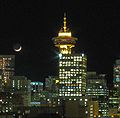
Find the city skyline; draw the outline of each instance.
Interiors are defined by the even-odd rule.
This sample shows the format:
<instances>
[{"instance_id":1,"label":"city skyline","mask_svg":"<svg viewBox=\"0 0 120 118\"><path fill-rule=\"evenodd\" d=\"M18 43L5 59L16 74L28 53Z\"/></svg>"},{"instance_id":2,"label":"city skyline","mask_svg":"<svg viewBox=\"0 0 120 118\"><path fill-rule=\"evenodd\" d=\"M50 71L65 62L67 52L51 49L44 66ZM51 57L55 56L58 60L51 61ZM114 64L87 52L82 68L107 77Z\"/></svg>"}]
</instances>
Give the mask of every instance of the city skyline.
<instances>
[{"instance_id":1,"label":"city skyline","mask_svg":"<svg viewBox=\"0 0 120 118\"><path fill-rule=\"evenodd\" d=\"M113 68L114 61L120 56L119 49L120 51L119 42L119 8L117 8L117 3L94 2L94 3L90 2L84 3L85 2L77 3L71 2L69 3L65 2L57 3L57 2L46 5L47 9L45 12L45 8L41 6L46 4L43 2L36 2L32 3L31 1L28 3L22 3L14 2L12 3L7 1L2 3L1 7L2 11L1 13L0 34L1 47L0 48L0 54L14 54L16 57L16 73L20 75L24 75L33 81L35 80L42 81L46 76L51 75L58 75L58 69L57 71L58 63L58 59L56 58L58 49L54 47L52 38L56 36L63 23L63 13L65 12L67 13L68 25L74 36L79 39L76 44L76 52L82 52L86 53L88 60L88 71L96 71L99 73L103 73L113 75ZM13 47L15 43L20 43L23 48L21 52L14 52ZM71 9L72 5L77 6ZM59 3L62 6L59 9ZM112 80L112 75L111 78Z\"/></svg>"}]
</instances>

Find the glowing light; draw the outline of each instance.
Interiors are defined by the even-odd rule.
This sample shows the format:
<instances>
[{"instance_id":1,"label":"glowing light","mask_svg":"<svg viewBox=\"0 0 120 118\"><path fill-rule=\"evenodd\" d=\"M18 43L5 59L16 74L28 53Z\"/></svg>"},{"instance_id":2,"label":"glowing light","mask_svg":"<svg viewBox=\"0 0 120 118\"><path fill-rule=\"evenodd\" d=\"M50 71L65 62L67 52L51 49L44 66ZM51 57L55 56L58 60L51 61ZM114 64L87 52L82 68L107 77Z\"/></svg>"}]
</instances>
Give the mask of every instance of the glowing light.
<instances>
[{"instance_id":1,"label":"glowing light","mask_svg":"<svg viewBox=\"0 0 120 118\"><path fill-rule=\"evenodd\" d=\"M7 83L7 79L4 79L4 82Z\"/></svg>"},{"instance_id":2,"label":"glowing light","mask_svg":"<svg viewBox=\"0 0 120 118\"><path fill-rule=\"evenodd\" d=\"M56 80L56 83L59 83L59 80Z\"/></svg>"},{"instance_id":3,"label":"glowing light","mask_svg":"<svg viewBox=\"0 0 120 118\"><path fill-rule=\"evenodd\" d=\"M101 117L99 114L98 117Z\"/></svg>"},{"instance_id":4,"label":"glowing light","mask_svg":"<svg viewBox=\"0 0 120 118\"><path fill-rule=\"evenodd\" d=\"M59 36L54 38L54 42L55 46L59 48L60 52L63 54L71 54L71 49L76 46L75 45L77 38L73 37L72 38L72 34L69 30L66 25L67 24L66 19L66 14L64 14L64 17L63 26L59 32L58 35ZM60 58L62 57L60 56L59 56Z\"/></svg>"},{"instance_id":5,"label":"glowing light","mask_svg":"<svg viewBox=\"0 0 120 118\"><path fill-rule=\"evenodd\" d=\"M21 51L22 47L21 46L17 49L13 49L17 52Z\"/></svg>"},{"instance_id":6,"label":"glowing light","mask_svg":"<svg viewBox=\"0 0 120 118\"><path fill-rule=\"evenodd\" d=\"M84 53L82 53L82 58L84 55Z\"/></svg>"},{"instance_id":7,"label":"glowing light","mask_svg":"<svg viewBox=\"0 0 120 118\"><path fill-rule=\"evenodd\" d=\"M66 23L66 13L64 13L64 23L63 21L64 25L63 28L65 33L67 31L66 28L67 30Z\"/></svg>"},{"instance_id":8,"label":"glowing light","mask_svg":"<svg viewBox=\"0 0 120 118\"><path fill-rule=\"evenodd\" d=\"M31 82L31 85L43 85L43 83L41 82Z\"/></svg>"},{"instance_id":9,"label":"glowing light","mask_svg":"<svg viewBox=\"0 0 120 118\"><path fill-rule=\"evenodd\" d=\"M61 53L64 54L68 54L69 53L68 50L61 50Z\"/></svg>"},{"instance_id":10,"label":"glowing light","mask_svg":"<svg viewBox=\"0 0 120 118\"><path fill-rule=\"evenodd\" d=\"M41 104L41 102L31 102L31 104Z\"/></svg>"},{"instance_id":11,"label":"glowing light","mask_svg":"<svg viewBox=\"0 0 120 118\"><path fill-rule=\"evenodd\" d=\"M59 31L58 36L66 36L71 37L72 36L71 32L60 32Z\"/></svg>"},{"instance_id":12,"label":"glowing light","mask_svg":"<svg viewBox=\"0 0 120 118\"><path fill-rule=\"evenodd\" d=\"M60 48L64 48L67 49L67 45L60 45Z\"/></svg>"},{"instance_id":13,"label":"glowing light","mask_svg":"<svg viewBox=\"0 0 120 118\"><path fill-rule=\"evenodd\" d=\"M61 52L59 55L60 59L62 56Z\"/></svg>"},{"instance_id":14,"label":"glowing light","mask_svg":"<svg viewBox=\"0 0 120 118\"><path fill-rule=\"evenodd\" d=\"M14 51L17 52L21 51L22 47L19 43L15 44L13 46Z\"/></svg>"},{"instance_id":15,"label":"glowing light","mask_svg":"<svg viewBox=\"0 0 120 118\"><path fill-rule=\"evenodd\" d=\"M114 118L114 115L110 116L113 118Z\"/></svg>"},{"instance_id":16,"label":"glowing light","mask_svg":"<svg viewBox=\"0 0 120 118\"><path fill-rule=\"evenodd\" d=\"M64 12L64 16L63 27L63 31L61 30L58 34L58 36L66 36L71 37L71 32L68 31L66 24L67 24L66 19L66 14Z\"/></svg>"}]
</instances>

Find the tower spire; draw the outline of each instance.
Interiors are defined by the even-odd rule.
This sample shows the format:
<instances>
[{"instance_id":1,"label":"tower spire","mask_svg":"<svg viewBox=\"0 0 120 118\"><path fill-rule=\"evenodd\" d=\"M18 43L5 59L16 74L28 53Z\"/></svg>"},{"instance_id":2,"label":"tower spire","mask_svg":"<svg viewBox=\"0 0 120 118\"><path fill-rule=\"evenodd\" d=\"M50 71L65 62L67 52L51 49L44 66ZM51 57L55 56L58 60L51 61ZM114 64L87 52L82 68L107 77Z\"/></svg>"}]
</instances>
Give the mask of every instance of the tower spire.
<instances>
[{"instance_id":1,"label":"tower spire","mask_svg":"<svg viewBox=\"0 0 120 118\"><path fill-rule=\"evenodd\" d=\"M67 24L66 19L66 13L64 13L63 22L63 26L60 30L57 37L54 37L54 42L55 46L59 48L60 52L60 53L65 54L71 54L72 51L71 50L74 46L75 48L75 45L77 38L73 37L72 36L71 32L67 29L66 22Z\"/></svg>"},{"instance_id":2,"label":"tower spire","mask_svg":"<svg viewBox=\"0 0 120 118\"><path fill-rule=\"evenodd\" d=\"M63 24L64 22L63 31L66 32L67 31L66 20L66 13L64 13L64 20Z\"/></svg>"},{"instance_id":3,"label":"tower spire","mask_svg":"<svg viewBox=\"0 0 120 118\"><path fill-rule=\"evenodd\" d=\"M68 29L66 23L67 25L66 17L66 13L64 13L63 22L63 26L60 30L58 34L58 36L64 36L71 37L72 34L71 33Z\"/></svg>"}]
</instances>

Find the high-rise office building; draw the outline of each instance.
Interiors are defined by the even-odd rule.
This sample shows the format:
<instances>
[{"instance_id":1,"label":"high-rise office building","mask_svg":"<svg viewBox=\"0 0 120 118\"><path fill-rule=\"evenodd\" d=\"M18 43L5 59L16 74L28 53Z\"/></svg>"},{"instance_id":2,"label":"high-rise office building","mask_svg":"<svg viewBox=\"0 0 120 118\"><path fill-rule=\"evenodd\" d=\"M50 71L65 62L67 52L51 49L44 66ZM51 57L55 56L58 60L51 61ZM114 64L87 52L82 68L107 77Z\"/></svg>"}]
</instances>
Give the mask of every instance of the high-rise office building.
<instances>
[{"instance_id":1,"label":"high-rise office building","mask_svg":"<svg viewBox=\"0 0 120 118\"><path fill-rule=\"evenodd\" d=\"M22 101L20 106L24 107L26 107L30 106L31 98L31 90L30 86L31 80L27 79L27 77L23 76L14 76L10 78L10 84L7 91L14 94L15 96L15 94L21 97L22 98L21 101ZM18 99L14 100L14 101L16 104L13 106L17 105L15 106L19 106L17 103L18 102L19 104L20 99L16 100Z\"/></svg>"},{"instance_id":2,"label":"high-rise office building","mask_svg":"<svg viewBox=\"0 0 120 118\"><path fill-rule=\"evenodd\" d=\"M12 90L12 92L14 91L17 92L15 91L23 92L27 92L25 91L30 92L31 91L30 88L31 90L30 86L31 80L27 79L27 77L23 76L12 76L10 79L10 83L9 87L10 85L9 89L10 93Z\"/></svg>"},{"instance_id":3,"label":"high-rise office building","mask_svg":"<svg viewBox=\"0 0 120 118\"><path fill-rule=\"evenodd\" d=\"M25 76L14 76L10 77L8 86L4 89L4 92L0 92L0 113L6 113L17 112L18 107L19 108L22 108L30 106L31 98L30 83L32 81L28 80Z\"/></svg>"},{"instance_id":4,"label":"high-rise office building","mask_svg":"<svg viewBox=\"0 0 120 118\"><path fill-rule=\"evenodd\" d=\"M43 90L43 83L41 82L31 82L31 104L32 106L36 106L40 105L40 99L42 94L41 94Z\"/></svg>"},{"instance_id":5,"label":"high-rise office building","mask_svg":"<svg viewBox=\"0 0 120 118\"><path fill-rule=\"evenodd\" d=\"M96 72L88 72L87 75L87 86L86 95L92 99L92 101L98 101L99 105L99 114L104 115L102 116L107 116L108 114L108 91L106 83L105 74L101 74L97 75Z\"/></svg>"},{"instance_id":6,"label":"high-rise office building","mask_svg":"<svg viewBox=\"0 0 120 118\"><path fill-rule=\"evenodd\" d=\"M15 56L13 55L0 55L0 73L1 77L2 85L6 85L8 82L10 78L10 77L14 75L14 71L15 61Z\"/></svg>"},{"instance_id":7,"label":"high-rise office building","mask_svg":"<svg viewBox=\"0 0 120 118\"><path fill-rule=\"evenodd\" d=\"M114 87L119 88L120 86L120 59L116 60L116 61L113 68L113 81Z\"/></svg>"},{"instance_id":8,"label":"high-rise office building","mask_svg":"<svg viewBox=\"0 0 120 118\"><path fill-rule=\"evenodd\" d=\"M114 67L113 71L114 69L113 76L114 77L113 82L114 86L117 91L116 91L118 95L117 99L119 99L115 102L118 102L118 109L120 112L120 59L117 59L114 65Z\"/></svg>"},{"instance_id":9,"label":"high-rise office building","mask_svg":"<svg viewBox=\"0 0 120 118\"><path fill-rule=\"evenodd\" d=\"M113 113L117 112L115 113L120 112L120 59L117 59L115 62L114 66L113 67L113 87L114 88L110 89L109 94L109 110L110 114L115 114Z\"/></svg>"},{"instance_id":10,"label":"high-rise office building","mask_svg":"<svg viewBox=\"0 0 120 118\"><path fill-rule=\"evenodd\" d=\"M99 105L98 101L89 101L88 104L88 114L87 118L95 118L99 116Z\"/></svg>"},{"instance_id":11,"label":"high-rise office building","mask_svg":"<svg viewBox=\"0 0 120 118\"><path fill-rule=\"evenodd\" d=\"M53 38L55 46L59 48L59 78L57 82L59 86L59 97L66 98L73 98L78 97L78 98L85 95L86 87L86 75L87 63L87 59L86 55L82 53L78 54L73 53L72 48L76 46L75 45L77 38L73 37L72 38L72 34L68 29L66 25L66 15L64 15L64 25L62 29L61 27L60 33L59 31L58 36Z\"/></svg>"},{"instance_id":12,"label":"high-rise office building","mask_svg":"<svg viewBox=\"0 0 120 118\"><path fill-rule=\"evenodd\" d=\"M112 111L116 112L115 111L117 112L120 104L120 98L119 93L117 88L114 87L110 89L109 92L109 108L110 112Z\"/></svg>"}]
</instances>

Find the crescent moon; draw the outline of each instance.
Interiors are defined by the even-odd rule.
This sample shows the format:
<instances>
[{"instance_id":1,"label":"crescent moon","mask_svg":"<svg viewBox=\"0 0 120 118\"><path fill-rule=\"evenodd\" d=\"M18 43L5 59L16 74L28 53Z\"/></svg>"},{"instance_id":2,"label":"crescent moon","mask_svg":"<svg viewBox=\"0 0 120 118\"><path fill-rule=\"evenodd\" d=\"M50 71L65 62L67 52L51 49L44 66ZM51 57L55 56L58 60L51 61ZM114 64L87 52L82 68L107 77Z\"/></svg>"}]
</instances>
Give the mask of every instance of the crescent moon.
<instances>
[{"instance_id":1,"label":"crescent moon","mask_svg":"<svg viewBox=\"0 0 120 118\"><path fill-rule=\"evenodd\" d=\"M19 52L22 48L20 45L19 49L13 49L17 52Z\"/></svg>"}]
</instances>

